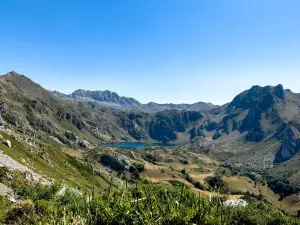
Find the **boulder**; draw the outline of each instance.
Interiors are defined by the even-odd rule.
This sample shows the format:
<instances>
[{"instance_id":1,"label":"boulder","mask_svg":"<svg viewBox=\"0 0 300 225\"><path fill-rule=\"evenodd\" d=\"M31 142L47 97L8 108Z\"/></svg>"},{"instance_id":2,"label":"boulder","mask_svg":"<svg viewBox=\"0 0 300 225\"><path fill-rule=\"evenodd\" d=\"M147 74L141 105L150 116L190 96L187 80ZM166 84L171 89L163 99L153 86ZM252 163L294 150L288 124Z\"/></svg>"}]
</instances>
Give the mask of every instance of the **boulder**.
<instances>
[{"instance_id":1,"label":"boulder","mask_svg":"<svg viewBox=\"0 0 300 225\"><path fill-rule=\"evenodd\" d=\"M228 200L224 202L225 207L226 206L237 207L245 207L249 204L244 200L240 199L231 199L233 200Z\"/></svg>"},{"instance_id":2,"label":"boulder","mask_svg":"<svg viewBox=\"0 0 300 225\"><path fill-rule=\"evenodd\" d=\"M65 136L68 140L73 141L77 141L78 139L78 138L74 133L70 131L66 131L65 134Z\"/></svg>"},{"instance_id":3,"label":"boulder","mask_svg":"<svg viewBox=\"0 0 300 225\"><path fill-rule=\"evenodd\" d=\"M9 140L6 140L2 143L6 144L10 149L12 146L11 141Z\"/></svg>"},{"instance_id":4,"label":"boulder","mask_svg":"<svg viewBox=\"0 0 300 225\"><path fill-rule=\"evenodd\" d=\"M129 169L131 165L129 160L125 155L115 152L108 152L100 156L100 162L105 166L109 167L114 170L118 171L122 171L126 169Z\"/></svg>"},{"instance_id":5,"label":"boulder","mask_svg":"<svg viewBox=\"0 0 300 225\"><path fill-rule=\"evenodd\" d=\"M89 148L90 147L90 143L89 142L85 140L82 140L78 142L79 147L84 148Z\"/></svg>"}]
</instances>

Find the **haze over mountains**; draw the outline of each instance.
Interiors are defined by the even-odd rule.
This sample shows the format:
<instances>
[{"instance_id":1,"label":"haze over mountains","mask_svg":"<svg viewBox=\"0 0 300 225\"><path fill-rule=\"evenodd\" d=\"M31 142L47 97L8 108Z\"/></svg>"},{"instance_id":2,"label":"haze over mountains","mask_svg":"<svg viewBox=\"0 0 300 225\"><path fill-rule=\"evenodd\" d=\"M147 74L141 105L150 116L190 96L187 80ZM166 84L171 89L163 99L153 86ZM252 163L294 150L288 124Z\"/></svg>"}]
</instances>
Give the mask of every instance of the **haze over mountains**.
<instances>
[{"instance_id":1,"label":"haze over mountains","mask_svg":"<svg viewBox=\"0 0 300 225\"><path fill-rule=\"evenodd\" d=\"M196 110L206 110L211 109L217 107L211 103L199 102L192 104L159 104L154 102L150 102L146 104L143 104L133 98L119 96L117 93L106 90L104 91L92 91L79 89L68 95L55 91L51 92L58 97L63 99L81 101L95 101L99 103L104 105L121 109L134 109L147 112L155 112L174 109L181 110L187 110L191 111Z\"/></svg>"}]
</instances>

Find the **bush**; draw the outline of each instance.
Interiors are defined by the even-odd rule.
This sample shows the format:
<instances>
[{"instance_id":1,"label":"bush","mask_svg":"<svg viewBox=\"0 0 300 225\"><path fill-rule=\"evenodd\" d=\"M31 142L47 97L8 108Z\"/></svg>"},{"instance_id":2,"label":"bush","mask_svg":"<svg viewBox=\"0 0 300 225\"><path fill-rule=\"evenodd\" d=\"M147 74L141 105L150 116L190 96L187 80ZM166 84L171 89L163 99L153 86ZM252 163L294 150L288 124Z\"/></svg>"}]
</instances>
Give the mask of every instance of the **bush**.
<instances>
[{"instance_id":1,"label":"bush","mask_svg":"<svg viewBox=\"0 0 300 225\"><path fill-rule=\"evenodd\" d=\"M211 190L216 191L222 191L223 193L227 193L228 191L228 187L226 183L225 184L221 176L216 176L214 177L208 177L207 176L206 181L210 187Z\"/></svg>"},{"instance_id":2,"label":"bush","mask_svg":"<svg viewBox=\"0 0 300 225\"><path fill-rule=\"evenodd\" d=\"M282 195L281 196L281 198L284 198L290 195L298 193L300 190L293 184L292 184L287 180L286 179L284 180L273 179L268 183L268 187L272 190L273 190L274 193Z\"/></svg>"}]
</instances>

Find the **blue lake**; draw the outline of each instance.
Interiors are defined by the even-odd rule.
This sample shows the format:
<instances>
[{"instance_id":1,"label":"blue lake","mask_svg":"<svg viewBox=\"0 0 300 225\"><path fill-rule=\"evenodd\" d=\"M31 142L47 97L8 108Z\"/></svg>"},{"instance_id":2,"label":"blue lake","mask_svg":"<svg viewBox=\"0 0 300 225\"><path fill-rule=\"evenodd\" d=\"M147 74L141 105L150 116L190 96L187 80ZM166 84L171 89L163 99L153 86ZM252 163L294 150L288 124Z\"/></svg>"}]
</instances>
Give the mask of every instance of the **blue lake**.
<instances>
[{"instance_id":1,"label":"blue lake","mask_svg":"<svg viewBox=\"0 0 300 225\"><path fill-rule=\"evenodd\" d=\"M108 144L100 144L100 147L115 147L119 148L134 149L139 149L152 146L169 147L173 146L177 146L176 144L164 143L154 143L136 142L122 142L124 143Z\"/></svg>"}]
</instances>

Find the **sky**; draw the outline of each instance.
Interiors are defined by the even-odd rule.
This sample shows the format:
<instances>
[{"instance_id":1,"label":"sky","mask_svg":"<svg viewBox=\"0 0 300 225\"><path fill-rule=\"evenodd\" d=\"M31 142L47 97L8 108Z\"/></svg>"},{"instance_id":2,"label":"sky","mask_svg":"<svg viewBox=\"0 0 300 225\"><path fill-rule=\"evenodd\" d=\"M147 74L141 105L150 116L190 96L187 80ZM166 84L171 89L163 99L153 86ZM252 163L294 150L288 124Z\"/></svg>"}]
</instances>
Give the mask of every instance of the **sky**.
<instances>
[{"instance_id":1,"label":"sky","mask_svg":"<svg viewBox=\"0 0 300 225\"><path fill-rule=\"evenodd\" d=\"M133 97L144 103L152 101L160 103L191 103L203 101L221 104L229 102L238 94L254 85L276 85L280 83L295 92L300 92L300 0L127 0L0 0L0 75L13 70L25 75L49 90L57 90L68 94L77 89L100 90L112 90L123 96Z\"/></svg>"}]
</instances>

